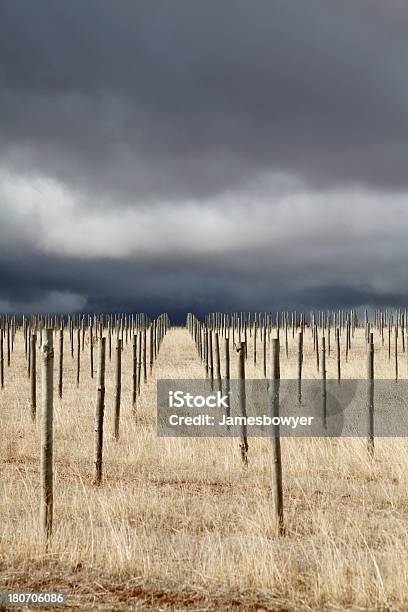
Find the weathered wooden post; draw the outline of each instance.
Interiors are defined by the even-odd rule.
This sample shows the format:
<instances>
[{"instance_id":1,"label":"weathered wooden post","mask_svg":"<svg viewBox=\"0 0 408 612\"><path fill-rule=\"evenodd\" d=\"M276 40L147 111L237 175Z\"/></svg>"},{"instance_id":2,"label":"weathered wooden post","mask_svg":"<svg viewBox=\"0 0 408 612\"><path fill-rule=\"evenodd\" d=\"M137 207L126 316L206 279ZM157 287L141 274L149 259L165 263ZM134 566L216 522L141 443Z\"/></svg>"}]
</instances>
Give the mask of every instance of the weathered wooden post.
<instances>
[{"instance_id":1,"label":"weathered wooden post","mask_svg":"<svg viewBox=\"0 0 408 612\"><path fill-rule=\"evenodd\" d=\"M93 358L93 326L91 322L89 329L89 333L90 351L90 373L92 379L93 377L94 368L93 363L94 359Z\"/></svg>"},{"instance_id":2,"label":"weathered wooden post","mask_svg":"<svg viewBox=\"0 0 408 612\"><path fill-rule=\"evenodd\" d=\"M239 389L240 413L242 417L246 418L246 402L245 379L245 342L241 342L238 350L239 358L238 367ZM244 421L241 426L241 438L240 447L241 457L244 465L247 466L248 462L248 451L247 428L246 424Z\"/></svg>"},{"instance_id":3,"label":"weathered wooden post","mask_svg":"<svg viewBox=\"0 0 408 612\"><path fill-rule=\"evenodd\" d=\"M302 378L303 356L303 332L301 329L298 333L298 350L297 367L298 389L298 398L299 404L301 401Z\"/></svg>"},{"instance_id":4,"label":"weathered wooden post","mask_svg":"<svg viewBox=\"0 0 408 612\"><path fill-rule=\"evenodd\" d=\"M230 336L226 335L224 340L225 346L225 382L226 380L225 388L225 392L228 397L226 411L226 416L229 417L230 415L230 399L229 395L230 391L230 356L229 341L229 337ZM229 429L229 424L226 428Z\"/></svg>"},{"instance_id":5,"label":"weathered wooden post","mask_svg":"<svg viewBox=\"0 0 408 612\"><path fill-rule=\"evenodd\" d=\"M323 424L324 428L327 429L327 386L326 381L327 377L326 366L326 340L325 336L322 337L321 354L321 365L322 387L322 402Z\"/></svg>"},{"instance_id":6,"label":"weathered wooden post","mask_svg":"<svg viewBox=\"0 0 408 612\"><path fill-rule=\"evenodd\" d=\"M143 332L143 364L144 382L146 385L147 381L147 349L146 345L147 341L146 334L146 327L144 327Z\"/></svg>"},{"instance_id":7,"label":"weathered wooden post","mask_svg":"<svg viewBox=\"0 0 408 612\"><path fill-rule=\"evenodd\" d=\"M216 376L218 383L220 389L221 387L221 375L220 354L219 339L219 335L216 331L215 336L215 347L216 367Z\"/></svg>"},{"instance_id":8,"label":"weathered wooden post","mask_svg":"<svg viewBox=\"0 0 408 612\"><path fill-rule=\"evenodd\" d=\"M280 425L275 423L279 416L280 375L280 346L278 337L272 340L271 365L270 396L272 407L272 415L274 419L273 432L271 439L272 451L272 493L273 515L278 534L282 535L284 531L283 500L282 466L280 438Z\"/></svg>"},{"instance_id":9,"label":"weathered wooden post","mask_svg":"<svg viewBox=\"0 0 408 612\"><path fill-rule=\"evenodd\" d=\"M60 400L62 398L63 388L63 363L64 341L64 334L62 326L59 332L59 370L58 391Z\"/></svg>"},{"instance_id":10,"label":"weathered wooden post","mask_svg":"<svg viewBox=\"0 0 408 612\"><path fill-rule=\"evenodd\" d=\"M10 324L8 320L7 323L7 366L10 367Z\"/></svg>"},{"instance_id":11,"label":"weathered wooden post","mask_svg":"<svg viewBox=\"0 0 408 612\"><path fill-rule=\"evenodd\" d=\"M80 377L80 358L81 348L80 344L81 340L81 332L79 327L78 326L77 333L77 375L76 377L77 387L79 387Z\"/></svg>"},{"instance_id":12,"label":"weathered wooden post","mask_svg":"<svg viewBox=\"0 0 408 612\"><path fill-rule=\"evenodd\" d=\"M337 376L339 382L341 378L341 359L340 338L340 331L338 327L336 329L336 339L337 359Z\"/></svg>"},{"instance_id":13,"label":"weathered wooden post","mask_svg":"<svg viewBox=\"0 0 408 612\"><path fill-rule=\"evenodd\" d=\"M154 328L152 323L150 326L150 374L152 373L154 354Z\"/></svg>"},{"instance_id":14,"label":"weathered wooden post","mask_svg":"<svg viewBox=\"0 0 408 612\"><path fill-rule=\"evenodd\" d=\"M1 327L0 328L0 386L3 390L4 386L4 357L3 338L3 331Z\"/></svg>"},{"instance_id":15,"label":"weathered wooden post","mask_svg":"<svg viewBox=\"0 0 408 612\"><path fill-rule=\"evenodd\" d=\"M209 343L208 347L209 355L209 369L211 385L211 389L213 389L214 375L213 355L212 336L213 334L211 330L210 330L208 334Z\"/></svg>"},{"instance_id":16,"label":"weathered wooden post","mask_svg":"<svg viewBox=\"0 0 408 612\"><path fill-rule=\"evenodd\" d=\"M98 356L97 377L97 396L96 403L95 426L95 456L94 458L95 474L94 484L100 485L102 478L103 446L104 403L105 401L105 365L106 337L100 337L98 342L99 346Z\"/></svg>"},{"instance_id":17,"label":"weathered wooden post","mask_svg":"<svg viewBox=\"0 0 408 612\"><path fill-rule=\"evenodd\" d=\"M136 401L137 391L137 335L135 334L133 335L132 354L133 361L132 364L132 398L133 412L135 412Z\"/></svg>"},{"instance_id":18,"label":"weathered wooden post","mask_svg":"<svg viewBox=\"0 0 408 612\"><path fill-rule=\"evenodd\" d=\"M114 416L114 436L117 441L119 438L119 428L120 414L121 392L121 366L122 344L122 340L118 336L117 340L116 353L115 384L115 393Z\"/></svg>"},{"instance_id":19,"label":"weathered wooden post","mask_svg":"<svg viewBox=\"0 0 408 612\"><path fill-rule=\"evenodd\" d=\"M368 392L368 452L371 457L374 455L374 350L373 335L371 332L367 354L367 370Z\"/></svg>"},{"instance_id":20,"label":"weathered wooden post","mask_svg":"<svg viewBox=\"0 0 408 612\"><path fill-rule=\"evenodd\" d=\"M267 373L267 330L266 325L264 325L263 330L263 374L266 379Z\"/></svg>"},{"instance_id":21,"label":"weathered wooden post","mask_svg":"<svg viewBox=\"0 0 408 612\"><path fill-rule=\"evenodd\" d=\"M141 387L142 355L142 336L141 332L138 332L138 354L137 375L137 390L139 396L141 392Z\"/></svg>"},{"instance_id":22,"label":"weathered wooden post","mask_svg":"<svg viewBox=\"0 0 408 612\"><path fill-rule=\"evenodd\" d=\"M31 413L31 417L33 421L36 419L36 404L37 406L36 397L36 341L37 337L35 333L32 332L30 340L30 359L31 363L30 368L30 393Z\"/></svg>"},{"instance_id":23,"label":"weathered wooden post","mask_svg":"<svg viewBox=\"0 0 408 612\"><path fill-rule=\"evenodd\" d=\"M49 544L52 532L53 510L53 369L54 361L53 338L53 333L52 329L46 329L43 338L41 351L42 357L42 399L41 422L41 450L40 463L41 485L41 523L47 550Z\"/></svg>"}]
</instances>

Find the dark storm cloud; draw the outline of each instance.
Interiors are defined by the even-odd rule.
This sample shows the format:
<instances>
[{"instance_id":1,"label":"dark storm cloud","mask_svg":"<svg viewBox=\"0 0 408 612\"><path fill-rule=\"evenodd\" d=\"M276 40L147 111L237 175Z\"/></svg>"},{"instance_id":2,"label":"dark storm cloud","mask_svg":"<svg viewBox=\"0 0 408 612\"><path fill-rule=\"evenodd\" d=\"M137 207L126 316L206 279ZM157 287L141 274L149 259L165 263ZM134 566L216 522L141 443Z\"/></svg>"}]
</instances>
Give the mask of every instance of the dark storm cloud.
<instances>
[{"instance_id":1,"label":"dark storm cloud","mask_svg":"<svg viewBox=\"0 0 408 612\"><path fill-rule=\"evenodd\" d=\"M241 0L146 2L131 0L40 0L0 0L0 309L168 310L180 317L185 310L303 308L402 303L408 296L406 225L408 221L406 201L408 141L408 3L391 0L310 0L303 2L280 0Z\"/></svg>"},{"instance_id":2,"label":"dark storm cloud","mask_svg":"<svg viewBox=\"0 0 408 612\"><path fill-rule=\"evenodd\" d=\"M175 0L161 3L126 1L78 1L29 3L19 0L3 0L0 9L0 47L1 67L0 128L3 163L24 164L89 189L123 191L135 201L165 196L171 199L206 197L235 187L265 170L278 170L300 176L317 186L361 182L387 189L404 188L407 183L406 165L408 126L407 50L408 4L370 0L355 2L326 1L290 2L276 0L197 2Z\"/></svg>"}]
</instances>

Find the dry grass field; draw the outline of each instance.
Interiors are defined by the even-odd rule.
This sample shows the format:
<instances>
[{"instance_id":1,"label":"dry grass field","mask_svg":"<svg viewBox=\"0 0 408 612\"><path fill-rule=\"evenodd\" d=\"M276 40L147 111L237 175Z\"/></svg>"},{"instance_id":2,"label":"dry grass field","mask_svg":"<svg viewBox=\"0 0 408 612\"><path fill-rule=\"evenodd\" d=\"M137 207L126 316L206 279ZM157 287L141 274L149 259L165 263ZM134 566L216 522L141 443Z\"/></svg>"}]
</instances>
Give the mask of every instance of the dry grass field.
<instances>
[{"instance_id":1,"label":"dry grass field","mask_svg":"<svg viewBox=\"0 0 408 612\"><path fill-rule=\"evenodd\" d=\"M39 531L39 424L30 420L29 389L21 330L17 335L10 368L5 365L5 388L0 391L0 590L64 591L69 608L96 609L212 610L227 609L272 610L408 609L408 441L404 439L376 440L375 459L369 459L365 439L282 439L286 534L278 538L271 523L270 445L267 439L249 439L249 467L242 466L237 439L166 439L156 437L156 378L201 378L206 375L187 329L174 327L166 334L151 376L142 389L135 419L131 411L131 344L125 346L123 357L123 392L119 441L112 437L114 363L107 360L107 384L105 416L104 475L102 487L92 485L96 378L90 379L87 349L83 354L80 388L75 384L75 359L71 358L66 334L63 400L55 392L54 455L55 459L54 530L50 551L44 552ZM343 377L365 377L364 331L358 330L347 364L343 363ZM393 367L376 334L376 376L383 379L393 375ZM281 374L283 378L296 377L296 346L290 337L288 360L282 350ZM305 338L305 378L318 377L309 330ZM262 377L261 345L256 369L253 365L250 341L247 377ZM336 377L334 350L328 361L328 377ZM407 378L407 354L401 354L400 376ZM232 353L232 378L236 375L236 362Z\"/></svg>"}]
</instances>

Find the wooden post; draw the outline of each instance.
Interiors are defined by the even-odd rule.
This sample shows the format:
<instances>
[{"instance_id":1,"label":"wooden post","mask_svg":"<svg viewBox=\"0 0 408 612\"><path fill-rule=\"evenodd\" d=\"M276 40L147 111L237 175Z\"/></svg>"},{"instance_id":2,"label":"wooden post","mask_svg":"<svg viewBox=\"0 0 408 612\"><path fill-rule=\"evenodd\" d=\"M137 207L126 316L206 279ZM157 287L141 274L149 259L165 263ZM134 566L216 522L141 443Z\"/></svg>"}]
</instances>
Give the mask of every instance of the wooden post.
<instances>
[{"instance_id":1,"label":"wooden post","mask_svg":"<svg viewBox=\"0 0 408 612\"><path fill-rule=\"evenodd\" d=\"M340 338L340 331L338 327L336 329L336 338L337 358L337 376L339 382L341 378L341 359Z\"/></svg>"},{"instance_id":2,"label":"wooden post","mask_svg":"<svg viewBox=\"0 0 408 612\"><path fill-rule=\"evenodd\" d=\"M30 370L30 383L31 417L34 422L36 415L36 341L37 337L35 333L32 333L30 340L30 359L31 363Z\"/></svg>"},{"instance_id":3,"label":"wooden post","mask_svg":"<svg viewBox=\"0 0 408 612\"><path fill-rule=\"evenodd\" d=\"M7 366L10 367L10 324L8 320L7 325Z\"/></svg>"},{"instance_id":4,"label":"wooden post","mask_svg":"<svg viewBox=\"0 0 408 612\"><path fill-rule=\"evenodd\" d=\"M216 366L216 375L219 386L221 386L221 375L220 356L219 339L219 335L216 331L215 336L215 346Z\"/></svg>"},{"instance_id":5,"label":"wooden post","mask_svg":"<svg viewBox=\"0 0 408 612\"><path fill-rule=\"evenodd\" d=\"M230 400L229 396L230 388L230 358L229 341L229 337L230 336L226 335L224 340L225 346L225 378L226 382L225 387L225 392L228 397L226 411L226 416L229 417L230 415ZM226 427L229 429L229 426Z\"/></svg>"},{"instance_id":6,"label":"wooden post","mask_svg":"<svg viewBox=\"0 0 408 612\"><path fill-rule=\"evenodd\" d=\"M58 388L59 396L60 400L62 398L63 388L63 354L64 340L63 329L62 326L59 332L59 373Z\"/></svg>"},{"instance_id":7,"label":"wooden post","mask_svg":"<svg viewBox=\"0 0 408 612\"><path fill-rule=\"evenodd\" d=\"M154 337L153 332L154 332L153 328L153 324L151 324L150 327L150 374L152 373L153 363L153 359L154 359L153 355L154 351Z\"/></svg>"},{"instance_id":8,"label":"wooden post","mask_svg":"<svg viewBox=\"0 0 408 612\"><path fill-rule=\"evenodd\" d=\"M115 384L115 393L114 416L114 436L117 441L119 438L119 428L120 414L121 392L121 364L122 344L122 340L118 336L117 340L116 353Z\"/></svg>"},{"instance_id":9,"label":"wooden post","mask_svg":"<svg viewBox=\"0 0 408 612\"><path fill-rule=\"evenodd\" d=\"M325 336L322 337L321 356L321 364L322 386L322 403L323 421L323 425L326 430L327 428L327 386L326 381L327 377L326 366L326 340Z\"/></svg>"},{"instance_id":10,"label":"wooden post","mask_svg":"<svg viewBox=\"0 0 408 612\"><path fill-rule=\"evenodd\" d=\"M373 334L371 334L367 353L367 370L368 392L368 452L371 457L374 455L374 351Z\"/></svg>"},{"instance_id":11,"label":"wooden post","mask_svg":"<svg viewBox=\"0 0 408 612\"><path fill-rule=\"evenodd\" d=\"M41 351L42 357L42 400L41 423L41 452L40 463L41 485L41 523L47 550L49 544L52 532L53 510L53 369L54 361L53 338L53 333L52 329L46 329L43 338Z\"/></svg>"},{"instance_id":12,"label":"wooden post","mask_svg":"<svg viewBox=\"0 0 408 612\"><path fill-rule=\"evenodd\" d=\"M89 329L90 354L90 373L92 379L93 377L94 368L93 365L93 329L92 322Z\"/></svg>"},{"instance_id":13,"label":"wooden post","mask_svg":"<svg viewBox=\"0 0 408 612\"><path fill-rule=\"evenodd\" d=\"M133 359L132 370L132 399L133 411L135 411L136 400L137 392L137 336L135 333L133 336L132 355Z\"/></svg>"},{"instance_id":14,"label":"wooden post","mask_svg":"<svg viewBox=\"0 0 408 612\"><path fill-rule=\"evenodd\" d=\"M265 378L266 378L267 372L267 360L266 356L267 352L267 330L266 325L264 325L263 332L263 373Z\"/></svg>"},{"instance_id":15,"label":"wooden post","mask_svg":"<svg viewBox=\"0 0 408 612\"><path fill-rule=\"evenodd\" d=\"M144 327L143 332L143 364L144 382L146 385L147 381L147 350L146 341L147 343L146 334L146 327Z\"/></svg>"},{"instance_id":16,"label":"wooden post","mask_svg":"<svg viewBox=\"0 0 408 612\"><path fill-rule=\"evenodd\" d=\"M303 359L303 332L301 329L298 333L298 352L297 367L298 373L297 371L298 383L298 396L299 404L301 401L302 375Z\"/></svg>"},{"instance_id":17,"label":"wooden post","mask_svg":"<svg viewBox=\"0 0 408 612\"><path fill-rule=\"evenodd\" d=\"M106 339L105 337L100 337L99 340L98 363L97 370L97 396L96 403L95 426L95 456L94 460L95 472L94 484L100 485L102 478L103 444L104 403L105 401L105 361Z\"/></svg>"},{"instance_id":18,"label":"wooden post","mask_svg":"<svg viewBox=\"0 0 408 612\"><path fill-rule=\"evenodd\" d=\"M209 341L209 345L208 349L209 353L209 369L211 384L211 389L213 389L214 373L213 358L212 337L212 331L210 330L208 335Z\"/></svg>"},{"instance_id":19,"label":"wooden post","mask_svg":"<svg viewBox=\"0 0 408 612\"><path fill-rule=\"evenodd\" d=\"M78 326L77 333L77 378L76 376L77 387L79 387L80 377L80 355L81 349L80 345L81 337L81 332L79 327Z\"/></svg>"},{"instance_id":20,"label":"wooden post","mask_svg":"<svg viewBox=\"0 0 408 612\"><path fill-rule=\"evenodd\" d=\"M241 416L246 417L246 406L245 383L245 358L246 354L245 347L245 342L241 342L238 350L239 356L238 370L239 386L239 391L240 409ZM241 429L241 438L240 447L241 457L244 465L247 466L248 462L248 451L247 428L246 424L242 424Z\"/></svg>"},{"instance_id":21,"label":"wooden post","mask_svg":"<svg viewBox=\"0 0 408 612\"><path fill-rule=\"evenodd\" d=\"M3 336L3 330L0 326L0 386L3 390L4 386L4 357Z\"/></svg>"},{"instance_id":22,"label":"wooden post","mask_svg":"<svg viewBox=\"0 0 408 612\"><path fill-rule=\"evenodd\" d=\"M272 494L273 516L277 530L280 536L284 533L283 500L282 465L281 456L280 433L279 425L274 425L274 431L271 438L272 452ZM279 417L280 368L280 350L279 339L276 338L272 340L271 365L271 374L270 389L272 404L272 414L274 418Z\"/></svg>"},{"instance_id":23,"label":"wooden post","mask_svg":"<svg viewBox=\"0 0 408 612\"><path fill-rule=\"evenodd\" d=\"M138 334L138 353L137 374L137 392L139 396L141 392L141 381L142 353L142 335L140 331Z\"/></svg>"}]
</instances>

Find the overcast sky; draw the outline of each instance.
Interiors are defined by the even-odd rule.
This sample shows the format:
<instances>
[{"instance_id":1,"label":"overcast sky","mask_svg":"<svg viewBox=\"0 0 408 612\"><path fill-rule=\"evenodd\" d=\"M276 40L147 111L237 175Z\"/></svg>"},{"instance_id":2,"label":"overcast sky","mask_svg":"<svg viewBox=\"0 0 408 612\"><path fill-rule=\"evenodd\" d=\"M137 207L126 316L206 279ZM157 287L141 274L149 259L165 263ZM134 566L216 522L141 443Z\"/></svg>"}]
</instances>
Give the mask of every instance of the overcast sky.
<instances>
[{"instance_id":1,"label":"overcast sky","mask_svg":"<svg viewBox=\"0 0 408 612\"><path fill-rule=\"evenodd\" d=\"M0 0L0 311L145 310L154 313L167 310L177 316L186 311L294 308L298 309L408 304L408 3L403 0L145 0L37 0Z\"/></svg>"}]
</instances>

